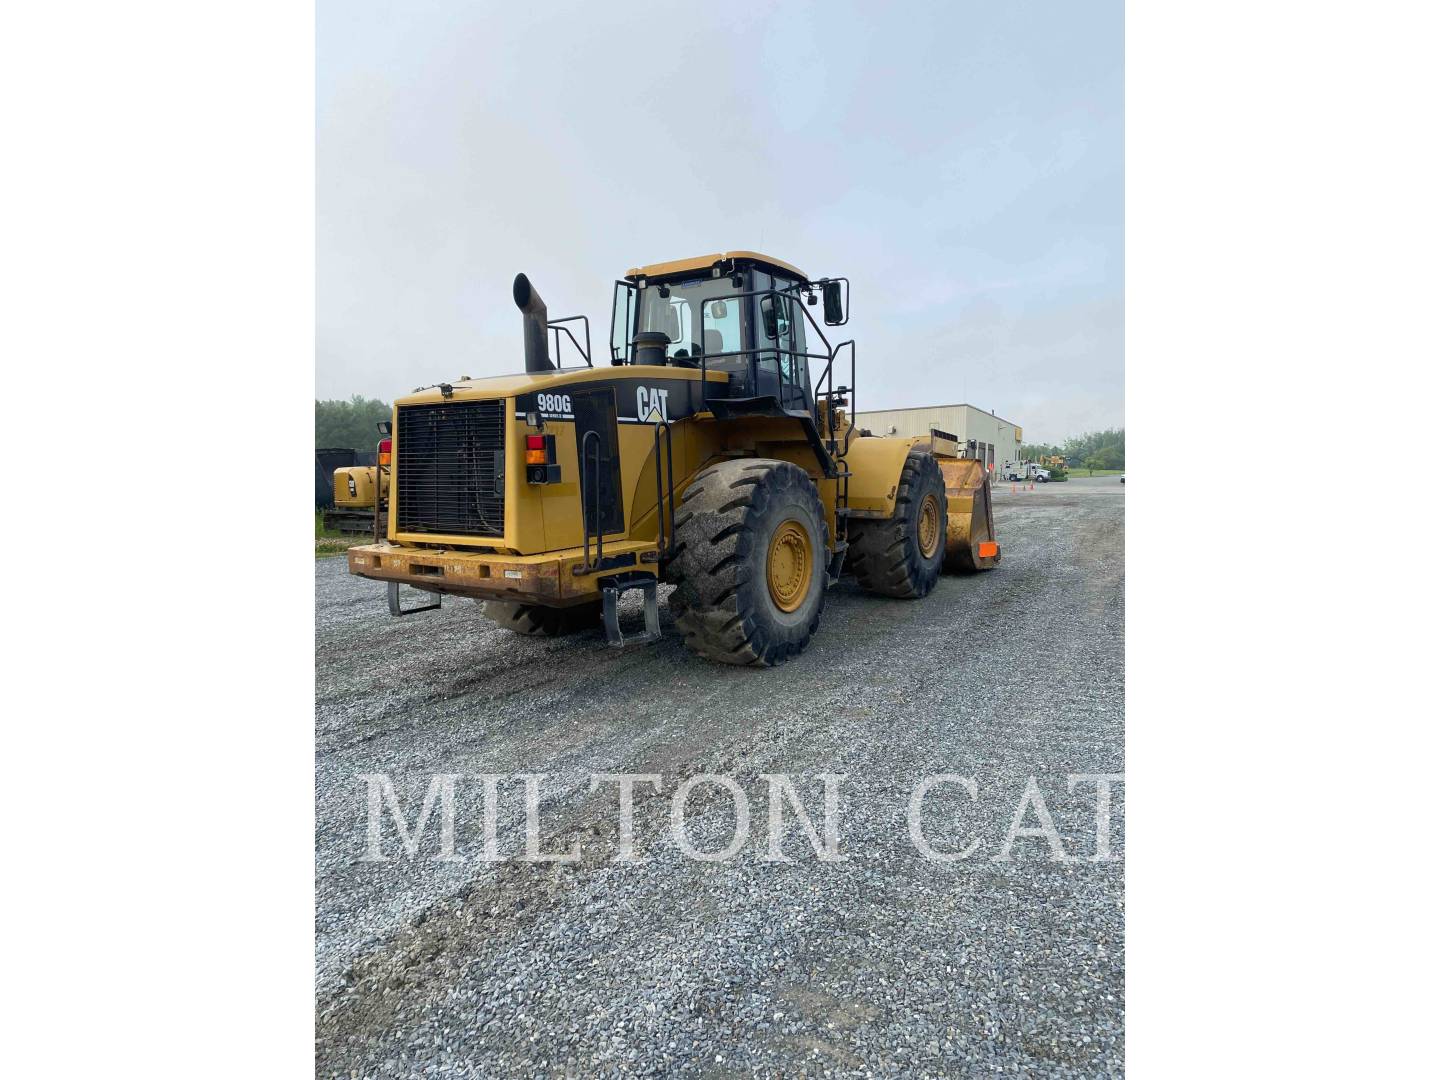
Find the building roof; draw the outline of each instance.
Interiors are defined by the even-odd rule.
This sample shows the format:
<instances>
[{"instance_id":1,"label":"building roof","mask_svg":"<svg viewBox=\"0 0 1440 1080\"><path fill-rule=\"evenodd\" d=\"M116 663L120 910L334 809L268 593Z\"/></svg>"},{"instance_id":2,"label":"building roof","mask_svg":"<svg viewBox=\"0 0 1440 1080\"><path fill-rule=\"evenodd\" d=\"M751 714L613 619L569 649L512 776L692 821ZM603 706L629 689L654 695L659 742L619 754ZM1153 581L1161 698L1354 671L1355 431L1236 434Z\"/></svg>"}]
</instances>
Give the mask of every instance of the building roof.
<instances>
[{"instance_id":1,"label":"building roof","mask_svg":"<svg viewBox=\"0 0 1440 1080\"><path fill-rule=\"evenodd\" d=\"M802 280L808 282L808 277L796 267L781 260L752 251L738 250L652 264L628 270L624 276L631 279L639 276L658 277L672 274L707 269L722 261L733 260L747 260L764 264L784 272L796 275Z\"/></svg>"},{"instance_id":2,"label":"building roof","mask_svg":"<svg viewBox=\"0 0 1440 1080\"><path fill-rule=\"evenodd\" d=\"M905 407L901 408L864 410L856 413L856 416L872 415L880 413L889 413L913 411L931 411L960 408L969 408L1014 427L1020 427L1020 425L1000 417L991 411L966 403L940 405Z\"/></svg>"}]
</instances>

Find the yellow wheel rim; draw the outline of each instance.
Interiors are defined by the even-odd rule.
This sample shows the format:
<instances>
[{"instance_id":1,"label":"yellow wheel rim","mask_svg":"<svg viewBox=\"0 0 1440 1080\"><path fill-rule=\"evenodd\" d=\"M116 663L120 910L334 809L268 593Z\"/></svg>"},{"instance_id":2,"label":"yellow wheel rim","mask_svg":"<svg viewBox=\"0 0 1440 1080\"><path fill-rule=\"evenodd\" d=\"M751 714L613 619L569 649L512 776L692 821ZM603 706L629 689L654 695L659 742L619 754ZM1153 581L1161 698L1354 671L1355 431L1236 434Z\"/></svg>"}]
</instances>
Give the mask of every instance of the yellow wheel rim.
<instances>
[{"instance_id":1,"label":"yellow wheel rim","mask_svg":"<svg viewBox=\"0 0 1440 1080\"><path fill-rule=\"evenodd\" d=\"M772 536L767 559L767 577L770 596L780 610L789 613L798 609L808 595L812 574L813 556L808 534L798 521L790 519L782 523Z\"/></svg>"},{"instance_id":2,"label":"yellow wheel rim","mask_svg":"<svg viewBox=\"0 0 1440 1080\"><path fill-rule=\"evenodd\" d=\"M939 547L941 514L937 497L933 494L928 494L922 503L918 526L918 536L921 555L926 559L933 557Z\"/></svg>"}]
</instances>

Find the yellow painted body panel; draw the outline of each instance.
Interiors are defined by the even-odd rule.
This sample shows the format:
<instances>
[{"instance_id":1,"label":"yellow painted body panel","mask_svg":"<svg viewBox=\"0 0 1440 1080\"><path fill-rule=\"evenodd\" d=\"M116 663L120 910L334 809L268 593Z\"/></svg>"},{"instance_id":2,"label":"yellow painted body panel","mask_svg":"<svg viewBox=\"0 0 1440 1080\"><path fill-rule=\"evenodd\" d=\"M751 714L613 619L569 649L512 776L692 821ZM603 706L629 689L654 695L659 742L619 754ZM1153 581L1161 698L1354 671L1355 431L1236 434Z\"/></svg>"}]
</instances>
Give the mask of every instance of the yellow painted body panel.
<instances>
[{"instance_id":1,"label":"yellow painted body panel","mask_svg":"<svg viewBox=\"0 0 1440 1080\"><path fill-rule=\"evenodd\" d=\"M913 440L860 436L852 439L845 459L852 476L849 481L849 506L856 517L889 518L894 514L898 482L907 456L913 444Z\"/></svg>"},{"instance_id":2,"label":"yellow painted body panel","mask_svg":"<svg viewBox=\"0 0 1440 1080\"><path fill-rule=\"evenodd\" d=\"M389 481L387 542L350 549L350 572L377 580L398 581L428 590L478 598L509 599L563 606L595 599L598 574L575 574L585 557L575 421L550 417L542 432L554 436L559 483L529 484L524 461L525 435L541 432L518 414L517 394L560 391L597 382L614 383L618 400L629 388L663 380L700 381L701 371L687 368L627 365L456 382L448 400L435 388L397 400L392 437L395 468L404 469L405 446L399 435L398 409L413 404L499 399L505 400L505 527L501 537L397 533L392 468ZM833 538L841 533L836 520L837 487L845 481L825 478L799 419L784 417L737 417L722 421L705 411L670 421L676 502L700 470L726 457L761 457L793 462L813 477ZM623 529L604 537L604 555L626 559L623 569L657 574L659 565L655 435L653 423L617 422ZM928 440L854 436L842 411L836 414L838 443L847 448L840 467L849 471L848 500L853 516L879 520L893 516L899 478L911 448ZM988 527L988 479L975 462L960 462L964 477L946 475L951 521L947 553L962 540L957 534L961 517L967 548L994 535ZM976 527L972 507L985 513L987 526ZM712 372L710 379L721 382L726 376Z\"/></svg>"},{"instance_id":3,"label":"yellow painted body panel","mask_svg":"<svg viewBox=\"0 0 1440 1080\"><path fill-rule=\"evenodd\" d=\"M554 392L598 382L702 381L701 371L684 367L625 365L507 376L455 382L453 396L446 400L439 389L431 389L397 399L392 417L392 452L403 468L403 446L399 436L398 408L409 405L506 399L505 534L500 537L397 532L397 508L392 498L388 508L387 537L399 542L533 553L580 545L583 540L579 494L578 456L573 421L547 420L543 431L556 436L556 459L563 475L559 484L535 485L527 483L524 458L524 435L541 432L515 415L515 396L539 392ZM654 534L653 426L620 423L619 430L624 519L632 522L635 486L648 465L652 538ZM675 472L678 492L682 469L678 452L682 441L679 429L688 421L675 424ZM709 372L710 383L724 383L726 375ZM643 444L649 455L641 460L636 452ZM617 538L634 534L633 527L625 533L606 534Z\"/></svg>"},{"instance_id":4,"label":"yellow painted body panel","mask_svg":"<svg viewBox=\"0 0 1440 1080\"><path fill-rule=\"evenodd\" d=\"M629 392L622 386L667 380L700 381L702 372L694 369L630 365L457 382L450 403L503 397L505 401L505 532L501 537L397 533L393 475L389 479L387 543L352 549L350 571L362 576L406 582L417 587L475 597L516 598L560 604L595 598L594 574L575 578L572 569L582 564L584 539L575 421L551 418L544 421L543 432L554 436L560 482L538 485L528 483L523 459L525 436L541 432L518 415L514 393L552 392L599 381L615 382L618 394ZM831 536L836 535L836 480L824 477L799 420L781 417L737 418L719 422L707 411L671 421L672 455L676 500L703 467L729 456L757 456L792 461L812 475L824 507ZM617 423L621 499L625 529L604 537L606 557L635 552L650 556L629 568L654 573L659 563L655 436L653 423ZM399 407L447 401L437 388L398 399L393 420L392 449L398 469L404 469L405 446L400 436ZM411 572L411 564L445 566L443 573ZM521 579L503 577L503 567L522 571ZM895 477L903 460L903 451L894 463ZM724 381L724 374L711 373L711 381Z\"/></svg>"},{"instance_id":5,"label":"yellow painted body panel","mask_svg":"<svg viewBox=\"0 0 1440 1080\"><path fill-rule=\"evenodd\" d=\"M716 262L743 259L765 263L793 274L805 282L809 280L802 270L781 260L752 251L738 250L658 263L630 269L625 274L626 278L647 277L661 277L666 275L710 269Z\"/></svg>"},{"instance_id":6,"label":"yellow painted body panel","mask_svg":"<svg viewBox=\"0 0 1440 1080\"><path fill-rule=\"evenodd\" d=\"M446 399L439 388L431 388L397 398L396 406L451 401L458 403L467 401L514 397L534 392L543 392L593 382L603 382L618 378L684 380L701 381L700 369L668 366L604 365L543 372L510 374L477 379L463 378L452 382L453 396ZM719 372L709 372L709 382L724 382L726 377Z\"/></svg>"},{"instance_id":7,"label":"yellow painted body panel","mask_svg":"<svg viewBox=\"0 0 1440 1080\"><path fill-rule=\"evenodd\" d=\"M755 456L791 461L805 469L816 483L833 536L836 480L825 479L798 422L786 419L756 418L719 421L707 413L671 423L674 486L677 502L695 475L711 462L731 455ZM618 429L623 517L630 524L624 533L607 534L607 552L612 538L646 539L653 542L658 538L655 434L653 426L645 424L619 424ZM549 420L543 430L556 436L556 456L561 465L562 482L535 486L520 482L527 507L533 505L537 493L544 525L544 550L573 546L584 541L574 422ZM523 435L536 430L517 420L516 444L523 442ZM531 550L517 544L515 550Z\"/></svg>"},{"instance_id":8,"label":"yellow painted body panel","mask_svg":"<svg viewBox=\"0 0 1440 1080\"><path fill-rule=\"evenodd\" d=\"M335 506L351 509L373 508L375 504L376 488L376 466L351 466L336 469L333 475L333 489Z\"/></svg>"},{"instance_id":9,"label":"yellow painted body panel","mask_svg":"<svg viewBox=\"0 0 1440 1080\"><path fill-rule=\"evenodd\" d=\"M389 498L387 536L396 543L532 554L579 546L583 541L578 452L573 421L550 419L544 423L543 433L554 435L561 482L536 486L527 482L524 465L524 435L541 432L515 415L514 400L507 397L505 531L502 537L397 532L396 502ZM708 412L672 422L674 484L677 500L695 474L712 460L735 454L794 461L814 478L834 535L835 480L825 480L798 421L785 418L750 418L716 421ZM655 432L651 424L619 423L618 428L623 520L629 523L624 531L606 534L606 546L624 538L653 540L657 538ZM701 379L698 369L629 365L533 377L540 381L524 383L527 393L538 386L547 392L601 380L639 384L658 379ZM392 451L403 469L404 446L399 436L398 408L404 405L444 401L437 389L398 400ZM457 384L453 402L490 399L491 393L462 395ZM711 382L725 379L723 375L711 374Z\"/></svg>"}]
</instances>

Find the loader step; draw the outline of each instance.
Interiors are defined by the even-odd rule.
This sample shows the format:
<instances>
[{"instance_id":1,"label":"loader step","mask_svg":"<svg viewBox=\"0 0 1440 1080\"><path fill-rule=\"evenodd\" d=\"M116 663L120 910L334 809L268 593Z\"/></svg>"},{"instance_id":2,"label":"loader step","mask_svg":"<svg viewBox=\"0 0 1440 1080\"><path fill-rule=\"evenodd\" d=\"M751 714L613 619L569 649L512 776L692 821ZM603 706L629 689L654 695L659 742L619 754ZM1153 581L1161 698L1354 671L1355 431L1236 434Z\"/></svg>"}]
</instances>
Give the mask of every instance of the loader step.
<instances>
[{"instance_id":1,"label":"loader step","mask_svg":"<svg viewBox=\"0 0 1440 1080\"><path fill-rule=\"evenodd\" d=\"M618 575L604 580L601 585L603 622L609 645L619 648L631 645L641 645L656 642L662 635L660 626L656 577L650 574L634 573ZM643 595L645 630L639 634L633 634L627 638L621 631L618 620L618 602L623 593L633 589L640 589Z\"/></svg>"},{"instance_id":2,"label":"loader step","mask_svg":"<svg viewBox=\"0 0 1440 1080\"><path fill-rule=\"evenodd\" d=\"M399 617L441 609L441 594L435 593L433 602L408 608L402 607L402 601L400 595L400 582L391 580L387 584L387 604L390 616Z\"/></svg>"},{"instance_id":3,"label":"loader step","mask_svg":"<svg viewBox=\"0 0 1440 1080\"><path fill-rule=\"evenodd\" d=\"M848 542L842 540L836 542L827 571L827 586L832 586L840 580L847 550L849 546Z\"/></svg>"}]
</instances>

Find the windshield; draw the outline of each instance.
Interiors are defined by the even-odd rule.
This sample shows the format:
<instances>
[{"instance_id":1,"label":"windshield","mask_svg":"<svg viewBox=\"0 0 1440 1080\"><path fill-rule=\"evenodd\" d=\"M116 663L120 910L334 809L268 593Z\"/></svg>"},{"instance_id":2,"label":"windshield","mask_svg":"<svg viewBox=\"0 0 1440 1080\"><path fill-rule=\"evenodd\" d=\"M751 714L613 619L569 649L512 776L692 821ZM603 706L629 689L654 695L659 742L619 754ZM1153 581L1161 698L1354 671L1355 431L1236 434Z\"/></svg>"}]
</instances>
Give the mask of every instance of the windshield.
<instances>
[{"instance_id":1,"label":"windshield","mask_svg":"<svg viewBox=\"0 0 1440 1080\"><path fill-rule=\"evenodd\" d=\"M741 304L731 298L739 291L729 277L699 279L650 286L640 292L639 331L658 331L666 334L670 342L666 350L666 358L679 359L739 351L742 347Z\"/></svg>"}]
</instances>

